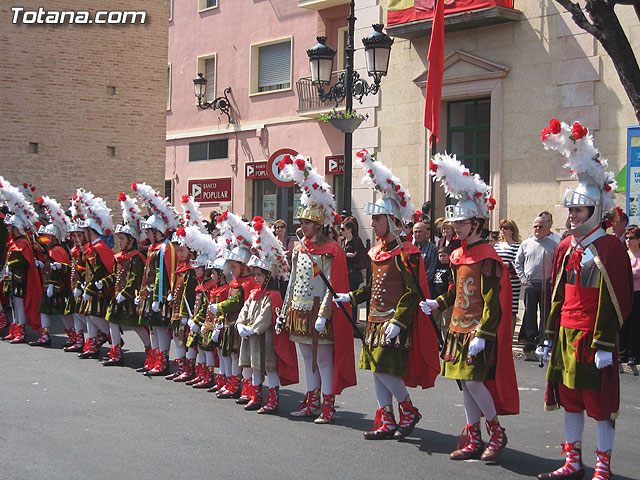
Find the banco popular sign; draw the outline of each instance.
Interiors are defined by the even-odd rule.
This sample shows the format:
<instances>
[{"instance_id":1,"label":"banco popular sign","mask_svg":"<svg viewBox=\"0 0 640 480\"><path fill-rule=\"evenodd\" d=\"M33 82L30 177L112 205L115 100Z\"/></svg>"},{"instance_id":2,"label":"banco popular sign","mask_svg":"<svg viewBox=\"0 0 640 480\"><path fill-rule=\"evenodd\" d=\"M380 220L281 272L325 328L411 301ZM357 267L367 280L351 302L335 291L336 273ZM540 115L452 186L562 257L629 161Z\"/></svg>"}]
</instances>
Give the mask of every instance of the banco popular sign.
<instances>
[{"instance_id":1,"label":"banco popular sign","mask_svg":"<svg viewBox=\"0 0 640 480\"><path fill-rule=\"evenodd\" d=\"M223 178L221 179L207 179L189 180L188 184L189 192L196 202L203 203L210 203L231 202L232 183L232 178Z\"/></svg>"}]
</instances>

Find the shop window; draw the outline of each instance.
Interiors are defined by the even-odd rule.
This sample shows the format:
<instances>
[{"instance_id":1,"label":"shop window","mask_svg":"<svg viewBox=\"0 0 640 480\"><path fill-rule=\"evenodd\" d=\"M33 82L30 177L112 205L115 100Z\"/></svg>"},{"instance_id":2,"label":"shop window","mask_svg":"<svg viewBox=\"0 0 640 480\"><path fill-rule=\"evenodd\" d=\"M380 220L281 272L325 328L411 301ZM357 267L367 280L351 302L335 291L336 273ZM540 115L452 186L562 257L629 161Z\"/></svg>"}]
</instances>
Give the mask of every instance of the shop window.
<instances>
[{"instance_id":1,"label":"shop window","mask_svg":"<svg viewBox=\"0 0 640 480\"><path fill-rule=\"evenodd\" d=\"M447 151L455 153L458 159L473 173L478 173L486 182L490 182L490 120L491 98L481 98L477 99L447 102Z\"/></svg>"}]
</instances>

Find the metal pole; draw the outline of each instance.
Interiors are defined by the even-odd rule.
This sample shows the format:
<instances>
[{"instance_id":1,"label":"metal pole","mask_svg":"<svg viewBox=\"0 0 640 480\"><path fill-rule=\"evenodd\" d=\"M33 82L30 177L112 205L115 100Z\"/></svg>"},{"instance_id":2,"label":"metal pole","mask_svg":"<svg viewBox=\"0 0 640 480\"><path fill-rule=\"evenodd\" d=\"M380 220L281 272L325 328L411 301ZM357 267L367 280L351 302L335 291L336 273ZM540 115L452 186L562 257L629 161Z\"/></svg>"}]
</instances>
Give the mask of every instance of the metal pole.
<instances>
[{"instance_id":1,"label":"metal pole","mask_svg":"<svg viewBox=\"0 0 640 480\"><path fill-rule=\"evenodd\" d=\"M353 74L354 50L354 33L356 17L355 16L355 0L350 0L350 12L347 18L348 22L348 36L346 48L345 83L345 110L348 112L352 110L353 104L352 92L353 90ZM352 174L352 133L345 133L344 154L343 211L342 213L343 217L351 215Z\"/></svg>"}]
</instances>

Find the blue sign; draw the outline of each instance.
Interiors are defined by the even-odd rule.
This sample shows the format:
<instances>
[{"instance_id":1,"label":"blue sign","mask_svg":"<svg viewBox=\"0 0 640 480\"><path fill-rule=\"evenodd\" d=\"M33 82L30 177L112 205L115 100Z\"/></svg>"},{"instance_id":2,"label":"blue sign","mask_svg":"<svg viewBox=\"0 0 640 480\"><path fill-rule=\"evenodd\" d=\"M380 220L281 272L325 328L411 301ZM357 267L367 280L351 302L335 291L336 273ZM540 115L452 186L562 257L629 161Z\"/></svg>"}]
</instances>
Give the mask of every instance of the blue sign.
<instances>
[{"instance_id":1,"label":"blue sign","mask_svg":"<svg viewBox=\"0 0 640 480\"><path fill-rule=\"evenodd\" d=\"M627 209L630 225L640 225L640 126L628 126L627 131L627 196L626 200L627 204Z\"/></svg>"}]
</instances>

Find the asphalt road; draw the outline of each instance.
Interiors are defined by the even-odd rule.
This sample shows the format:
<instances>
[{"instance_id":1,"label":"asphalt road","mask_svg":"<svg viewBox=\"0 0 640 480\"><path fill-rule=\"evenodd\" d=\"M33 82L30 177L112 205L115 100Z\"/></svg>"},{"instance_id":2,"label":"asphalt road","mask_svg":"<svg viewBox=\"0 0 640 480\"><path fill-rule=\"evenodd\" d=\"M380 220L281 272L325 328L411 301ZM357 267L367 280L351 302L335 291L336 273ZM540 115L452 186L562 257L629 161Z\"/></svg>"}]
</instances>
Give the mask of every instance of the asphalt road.
<instances>
[{"instance_id":1,"label":"asphalt road","mask_svg":"<svg viewBox=\"0 0 640 480\"><path fill-rule=\"evenodd\" d=\"M105 368L96 360L78 360L75 355L58 350L64 339L54 327L53 348L41 348L0 342L0 479L85 479L98 480L184 478L350 478L491 479L526 478L561 465L560 444L563 440L563 413L543 411L544 371L534 363L516 359L521 403L521 415L501 418L510 442L497 463L491 464L478 461L455 462L448 459L465 424L461 395L454 382L440 377L434 389L409 392L423 416L414 433L403 441L363 441L362 432L371 428L376 406L371 373L358 370L358 386L346 390L338 399L336 420L334 425L317 425L307 419L294 419L287 414L304 398L304 383L282 389L280 417L246 412L232 400L218 400L215 395L156 377L150 379L134 371L143 362L142 346L134 332L125 331L125 367ZM613 471L619 480L638 478L637 448L640 444L640 378L626 373L621 380L621 406L612 464ZM588 479L593 473L596 443L596 423L587 418L583 448Z\"/></svg>"}]
</instances>

